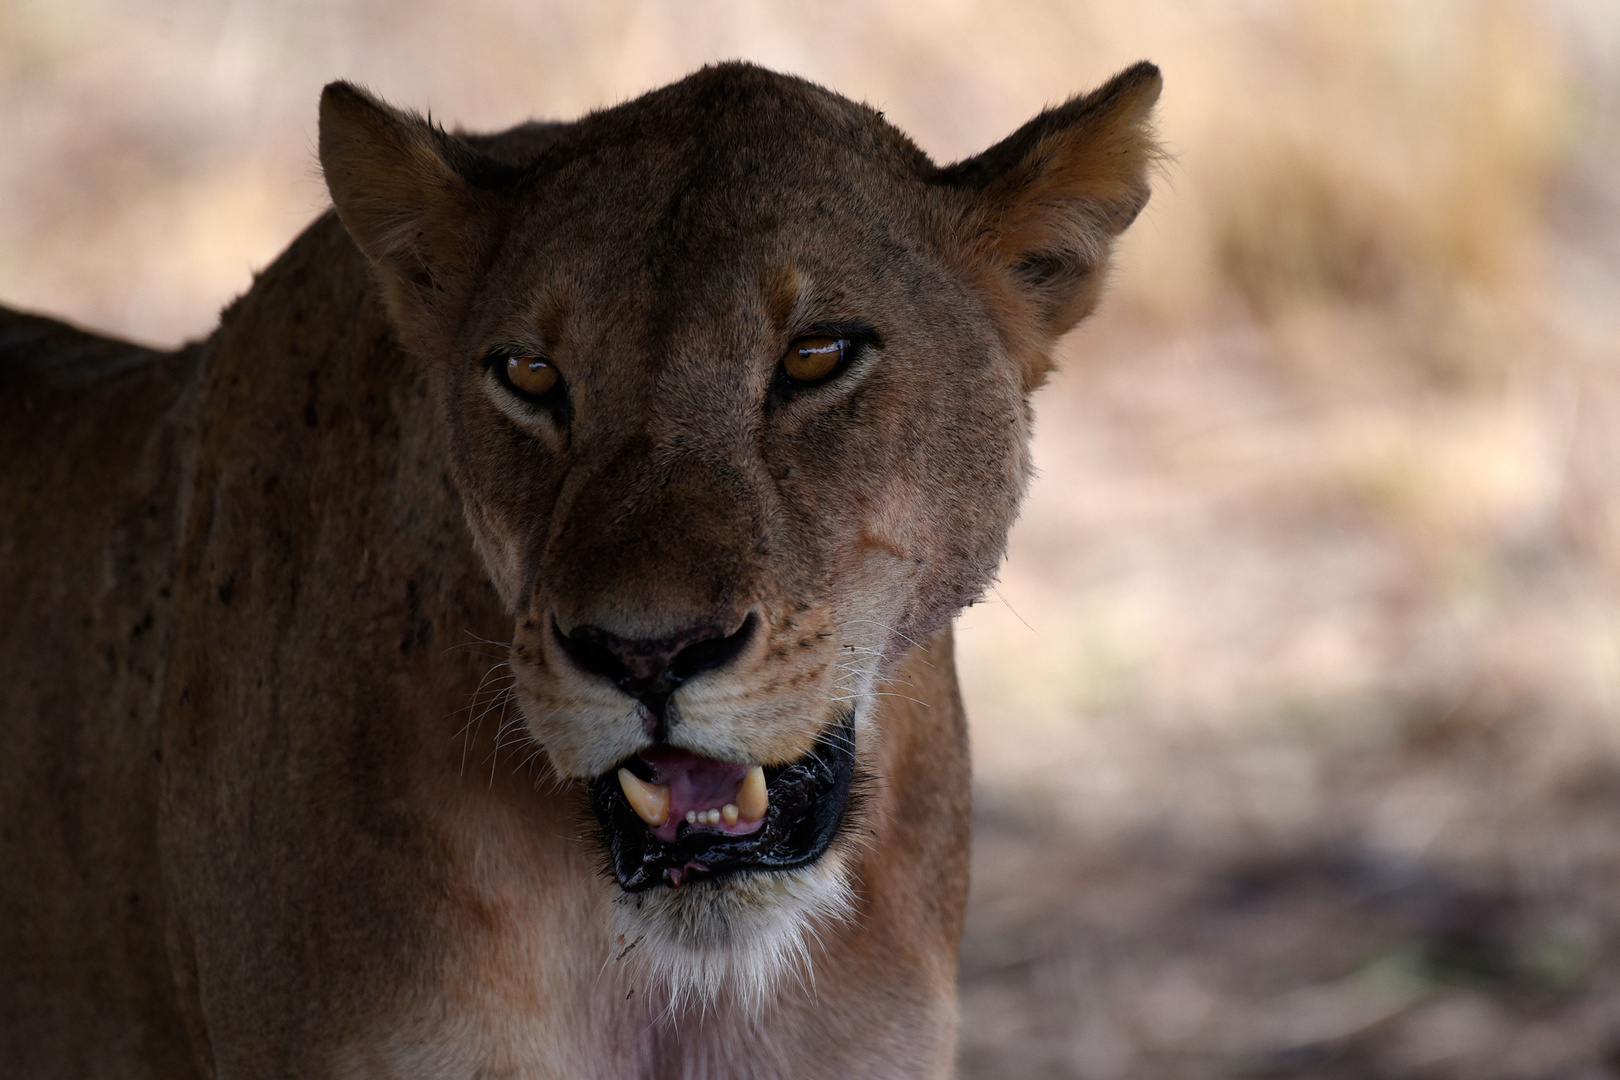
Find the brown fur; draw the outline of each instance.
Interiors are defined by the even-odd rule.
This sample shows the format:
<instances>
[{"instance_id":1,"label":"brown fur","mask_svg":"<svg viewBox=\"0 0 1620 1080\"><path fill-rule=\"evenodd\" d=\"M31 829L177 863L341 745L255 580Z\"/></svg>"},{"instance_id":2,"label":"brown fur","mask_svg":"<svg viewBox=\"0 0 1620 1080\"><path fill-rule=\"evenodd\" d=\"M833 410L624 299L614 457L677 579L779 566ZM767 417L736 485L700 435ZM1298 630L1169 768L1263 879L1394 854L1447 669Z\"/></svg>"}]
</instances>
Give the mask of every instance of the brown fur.
<instances>
[{"instance_id":1,"label":"brown fur","mask_svg":"<svg viewBox=\"0 0 1620 1080\"><path fill-rule=\"evenodd\" d=\"M1027 475L1028 394L1045 376L1051 343L1095 305L1109 243L1145 203L1158 72L1146 64L1038 119L982 156L941 170L877 114L807 83L729 64L570 125L531 125L497 137L452 137L340 83L322 97L321 158L336 203L235 303L209 341L175 354L148 353L19 314L0 317L3 688L9 752L1 768L0 1071L19 1076L945 1076L952 1070L955 958L967 881L968 767L948 623L992 578ZM761 627L742 654L673 697L666 737L709 757L771 764L801 756L840 708L855 705L862 799L816 866L622 897L603 863L581 782L648 744L648 720L612 685L569 666L549 629L589 625L641 639L737 625L751 612ZM682 1002L647 952L668 947L721 958L748 953L791 889L843 889L854 914L815 913L807 962L716 981ZM775 364L792 338L842 320L866 320L883 339L857 370L793 400L767 405ZM569 383L567 423L516 406L480 362L498 344L543 350ZM617 934L644 925L662 945Z\"/></svg>"}]
</instances>

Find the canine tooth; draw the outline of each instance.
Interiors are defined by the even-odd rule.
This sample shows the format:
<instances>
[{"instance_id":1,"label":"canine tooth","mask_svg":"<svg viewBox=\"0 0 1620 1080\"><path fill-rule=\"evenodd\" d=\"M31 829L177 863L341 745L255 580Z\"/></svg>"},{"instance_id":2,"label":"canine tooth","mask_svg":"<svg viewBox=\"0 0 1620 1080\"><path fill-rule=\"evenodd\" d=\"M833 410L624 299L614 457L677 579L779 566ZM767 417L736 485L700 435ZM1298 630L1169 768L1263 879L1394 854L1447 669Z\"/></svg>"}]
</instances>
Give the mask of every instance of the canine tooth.
<instances>
[{"instance_id":1,"label":"canine tooth","mask_svg":"<svg viewBox=\"0 0 1620 1080\"><path fill-rule=\"evenodd\" d=\"M628 770L621 768L618 772L618 778L626 798L639 818L654 828L661 826L669 819L670 789L665 785L650 784L637 777Z\"/></svg>"},{"instance_id":2,"label":"canine tooth","mask_svg":"<svg viewBox=\"0 0 1620 1080\"><path fill-rule=\"evenodd\" d=\"M739 817L739 809L735 803L727 803L721 810L721 814L724 820L727 825L735 825Z\"/></svg>"},{"instance_id":3,"label":"canine tooth","mask_svg":"<svg viewBox=\"0 0 1620 1080\"><path fill-rule=\"evenodd\" d=\"M739 791L736 804L739 816L745 822L752 823L760 820L764 817L769 805L769 798L762 766L754 765L749 767Z\"/></svg>"}]
</instances>

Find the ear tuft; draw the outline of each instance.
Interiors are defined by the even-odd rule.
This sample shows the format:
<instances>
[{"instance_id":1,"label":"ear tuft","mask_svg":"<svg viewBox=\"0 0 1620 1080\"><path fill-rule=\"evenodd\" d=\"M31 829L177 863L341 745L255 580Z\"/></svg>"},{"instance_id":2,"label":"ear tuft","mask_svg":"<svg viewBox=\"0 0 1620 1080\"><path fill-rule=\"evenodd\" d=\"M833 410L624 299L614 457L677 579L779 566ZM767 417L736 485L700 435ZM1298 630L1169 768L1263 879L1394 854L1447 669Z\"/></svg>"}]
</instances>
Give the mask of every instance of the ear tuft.
<instances>
[{"instance_id":1,"label":"ear tuft","mask_svg":"<svg viewBox=\"0 0 1620 1080\"><path fill-rule=\"evenodd\" d=\"M1042 113L1006 139L978 155L937 171L934 181L963 193L968 207L962 223L963 234L979 257L987 260L1006 288L995 290L1016 310L1002 313L1014 321L1033 320L1043 364L1046 347L1095 308L1112 241L1138 216L1150 196L1149 173L1161 155L1153 136L1150 116L1163 84L1158 67L1144 61L1120 73L1102 87ZM1035 385L1044 377L1044 370L1030 373Z\"/></svg>"},{"instance_id":2,"label":"ear tuft","mask_svg":"<svg viewBox=\"0 0 1620 1080\"><path fill-rule=\"evenodd\" d=\"M504 210L503 191L515 185L520 170L495 162L415 114L396 110L349 82L333 82L323 89L320 105L319 155L336 211L356 243L379 270L390 312L406 344L430 354L446 349L478 275L488 261Z\"/></svg>"}]
</instances>

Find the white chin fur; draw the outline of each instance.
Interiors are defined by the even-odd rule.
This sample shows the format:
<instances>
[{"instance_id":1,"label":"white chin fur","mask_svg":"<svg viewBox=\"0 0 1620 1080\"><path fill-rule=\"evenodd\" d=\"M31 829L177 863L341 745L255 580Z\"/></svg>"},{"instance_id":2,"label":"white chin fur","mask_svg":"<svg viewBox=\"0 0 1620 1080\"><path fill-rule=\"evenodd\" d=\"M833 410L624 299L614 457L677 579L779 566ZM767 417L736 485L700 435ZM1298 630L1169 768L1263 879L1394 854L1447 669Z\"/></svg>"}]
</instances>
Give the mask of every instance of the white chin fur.
<instances>
[{"instance_id":1,"label":"white chin fur","mask_svg":"<svg viewBox=\"0 0 1620 1080\"><path fill-rule=\"evenodd\" d=\"M710 1010L724 1003L757 1015L776 994L785 977L813 987L814 956L823 930L854 918L854 895L848 881L842 845L836 844L813 864L792 870L750 872L673 889L660 886L638 894L621 896L616 906L617 931L625 942L638 944L621 955L628 980L667 997L672 1020L688 1009Z\"/></svg>"}]
</instances>

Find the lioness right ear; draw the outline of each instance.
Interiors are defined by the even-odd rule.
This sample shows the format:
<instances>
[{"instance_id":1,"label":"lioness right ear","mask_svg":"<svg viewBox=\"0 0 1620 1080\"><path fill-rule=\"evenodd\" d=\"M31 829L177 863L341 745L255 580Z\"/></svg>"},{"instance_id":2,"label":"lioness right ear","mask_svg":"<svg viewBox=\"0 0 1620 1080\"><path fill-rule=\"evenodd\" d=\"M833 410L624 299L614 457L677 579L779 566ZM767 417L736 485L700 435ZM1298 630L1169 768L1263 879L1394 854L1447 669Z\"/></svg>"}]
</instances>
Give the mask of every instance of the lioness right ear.
<instances>
[{"instance_id":1,"label":"lioness right ear","mask_svg":"<svg viewBox=\"0 0 1620 1080\"><path fill-rule=\"evenodd\" d=\"M1163 85L1158 67L1144 61L1120 73L1101 88L1044 112L989 150L938 171L933 180L963 193L966 202L958 227L972 257L989 275L995 311L1009 337L1024 340L1027 387L1037 386L1046 374L1048 346L1095 308L1113 239L1133 221L1149 199L1148 175L1159 154L1151 129L1151 111Z\"/></svg>"},{"instance_id":2,"label":"lioness right ear","mask_svg":"<svg viewBox=\"0 0 1620 1080\"><path fill-rule=\"evenodd\" d=\"M476 280L491 255L505 211L504 193L513 186L520 172L485 156L416 115L395 110L347 81L326 85L320 103L319 153L324 175L338 215L358 246L380 270L389 311L405 344L425 354L434 356L447 350Z\"/></svg>"}]
</instances>

